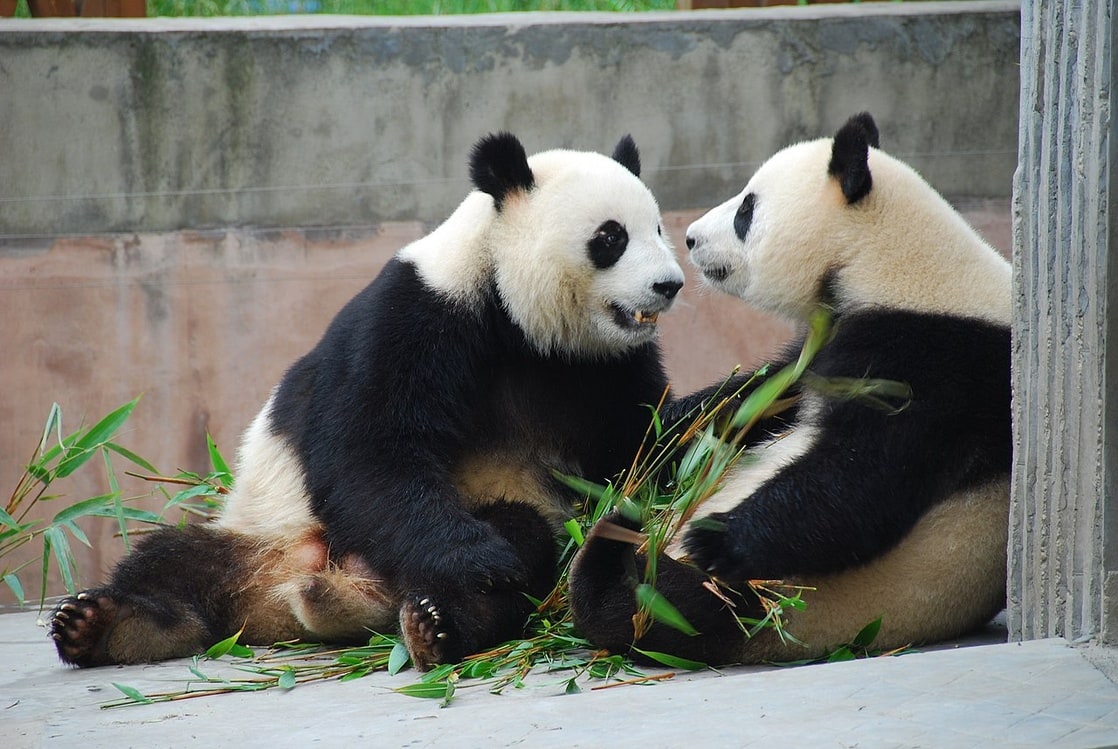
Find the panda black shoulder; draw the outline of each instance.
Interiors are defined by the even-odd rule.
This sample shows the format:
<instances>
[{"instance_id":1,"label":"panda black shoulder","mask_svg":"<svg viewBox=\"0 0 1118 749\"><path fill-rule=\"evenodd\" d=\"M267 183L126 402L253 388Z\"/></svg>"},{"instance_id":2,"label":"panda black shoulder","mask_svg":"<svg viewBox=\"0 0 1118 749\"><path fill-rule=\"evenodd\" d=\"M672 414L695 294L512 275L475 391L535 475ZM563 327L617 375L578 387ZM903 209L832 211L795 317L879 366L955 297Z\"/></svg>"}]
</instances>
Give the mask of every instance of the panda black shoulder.
<instances>
[{"instance_id":1,"label":"panda black shoulder","mask_svg":"<svg viewBox=\"0 0 1118 749\"><path fill-rule=\"evenodd\" d=\"M878 433L895 431L895 438L912 444L914 454L959 455L949 468L935 467L940 480L946 473L962 484L1008 473L1011 453L1010 410L1011 337L1008 326L973 318L898 310L876 309L843 315L837 320L834 337L811 364L811 372L822 380L815 387L832 403L823 428L833 431L820 439L851 443L850 432ZM827 378L882 380L887 388L908 388L908 396L889 389L866 393L849 401L826 385ZM927 481L937 480L937 475L928 475ZM915 466L907 466L910 472L919 472ZM810 377L805 386L813 388Z\"/></svg>"},{"instance_id":2,"label":"panda black shoulder","mask_svg":"<svg viewBox=\"0 0 1118 749\"><path fill-rule=\"evenodd\" d=\"M388 387L406 377L401 368L414 369L417 384L430 388L425 392L435 401L468 395L468 388L453 385L474 369L476 358L491 348L480 308L465 305L427 286L414 263L392 258L373 281L349 301L335 317L316 346L293 365L283 377L272 400L271 425L275 433L312 438L311 431L337 432L338 419L366 408L370 398L391 398ZM307 408L330 409L330 414L318 413L310 420ZM455 392L436 393L448 387Z\"/></svg>"}]
</instances>

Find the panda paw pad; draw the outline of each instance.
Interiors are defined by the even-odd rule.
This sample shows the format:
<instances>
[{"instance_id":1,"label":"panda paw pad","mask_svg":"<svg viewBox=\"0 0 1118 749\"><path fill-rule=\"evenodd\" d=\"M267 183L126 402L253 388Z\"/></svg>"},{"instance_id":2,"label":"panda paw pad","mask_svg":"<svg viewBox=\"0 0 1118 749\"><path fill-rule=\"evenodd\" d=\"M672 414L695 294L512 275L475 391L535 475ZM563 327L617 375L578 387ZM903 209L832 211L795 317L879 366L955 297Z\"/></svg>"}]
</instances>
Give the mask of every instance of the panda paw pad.
<instances>
[{"instance_id":1,"label":"panda paw pad","mask_svg":"<svg viewBox=\"0 0 1118 749\"><path fill-rule=\"evenodd\" d=\"M449 625L448 619L437 604L429 596L414 596L403 605L400 616L401 633L414 665L419 670L428 670L436 664L450 662L454 644Z\"/></svg>"},{"instance_id":2,"label":"panda paw pad","mask_svg":"<svg viewBox=\"0 0 1118 749\"><path fill-rule=\"evenodd\" d=\"M76 596L63 599L50 615L49 634L54 641L61 659L66 663L81 666L98 665L104 661L108 636L119 618L124 614L113 599L106 595L98 595L91 591L85 591Z\"/></svg>"}]
</instances>

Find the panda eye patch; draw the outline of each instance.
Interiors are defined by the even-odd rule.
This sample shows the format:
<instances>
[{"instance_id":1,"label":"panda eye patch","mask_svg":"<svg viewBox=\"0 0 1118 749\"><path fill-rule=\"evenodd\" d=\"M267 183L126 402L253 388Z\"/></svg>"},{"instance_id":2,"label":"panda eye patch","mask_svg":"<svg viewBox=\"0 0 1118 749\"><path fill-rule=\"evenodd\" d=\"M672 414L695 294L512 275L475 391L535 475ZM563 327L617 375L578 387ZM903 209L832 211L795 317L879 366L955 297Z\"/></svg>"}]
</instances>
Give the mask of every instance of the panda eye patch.
<instances>
[{"instance_id":1,"label":"panda eye patch","mask_svg":"<svg viewBox=\"0 0 1118 749\"><path fill-rule=\"evenodd\" d=\"M601 269L608 268L617 262L625 251L628 241L628 235L626 229L616 221L610 220L599 226L589 243L588 249L591 260L596 268Z\"/></svg>"},{"instance_id":2,"label":"panda eye patch","mask_svg":"<svg viewBox=\"0 0 1118 749\"><path fill-rule=\"evenodd\" d=\"M756 193L748 193L744 198L738 210L735 215L733 223L735 232L740 241L744 241L747 235L752 222L756 200Z\"/></svg>"}]
</instances>

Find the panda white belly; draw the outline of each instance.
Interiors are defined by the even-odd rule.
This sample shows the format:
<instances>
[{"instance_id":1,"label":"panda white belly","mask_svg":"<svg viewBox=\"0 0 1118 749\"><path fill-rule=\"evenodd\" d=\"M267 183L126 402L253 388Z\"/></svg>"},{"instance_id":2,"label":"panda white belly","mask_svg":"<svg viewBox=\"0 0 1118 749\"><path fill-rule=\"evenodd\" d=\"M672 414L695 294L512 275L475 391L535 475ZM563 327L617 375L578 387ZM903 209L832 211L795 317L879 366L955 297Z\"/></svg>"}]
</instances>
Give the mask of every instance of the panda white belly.
<instances>
[{"instance_id":1,"label":"panda white belly","mask_svg":"<svg viewBox=\"0 0 1118 749\"><path fill-rule=\"evenodd\" d=\"M216 522L219 527L269 540L281 541L296 538L321 527L311 511L310 495L305 484L302 462L294 451L284 440L273 433L271 415L274 398L273 394L245 432L239 453L238 470L234 487L226 498L224 509Z\"/></svg>"}]
</instances>

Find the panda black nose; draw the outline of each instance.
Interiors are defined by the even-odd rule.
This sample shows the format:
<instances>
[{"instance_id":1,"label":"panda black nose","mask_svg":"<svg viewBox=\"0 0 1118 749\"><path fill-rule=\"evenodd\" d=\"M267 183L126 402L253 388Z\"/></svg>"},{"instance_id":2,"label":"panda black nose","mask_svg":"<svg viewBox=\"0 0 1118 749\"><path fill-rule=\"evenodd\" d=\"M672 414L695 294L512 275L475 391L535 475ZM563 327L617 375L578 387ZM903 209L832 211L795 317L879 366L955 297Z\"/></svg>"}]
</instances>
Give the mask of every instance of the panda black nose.
<instances>
[{"instance_id":1,"label":"panda black nose","mask_svg":"<svg viewBox=\"0 0 1118 749\"><path fill-rule=\"evenodd\" d=\"M677 294L684 284L678 281L667 281L654 283L652 287L654 291L670 300Z\"/></svg>"},{"instance_id":2,"label":"panda black nose","mask_svg":"<svg viewBox=\"0 0 1118 749\"><path fill-rule=\"evenodd\" d=\"M696 244L696 239L692 236L688 235L685 240L688 249L693 250Z\"/></svg>"}]
</instances>

